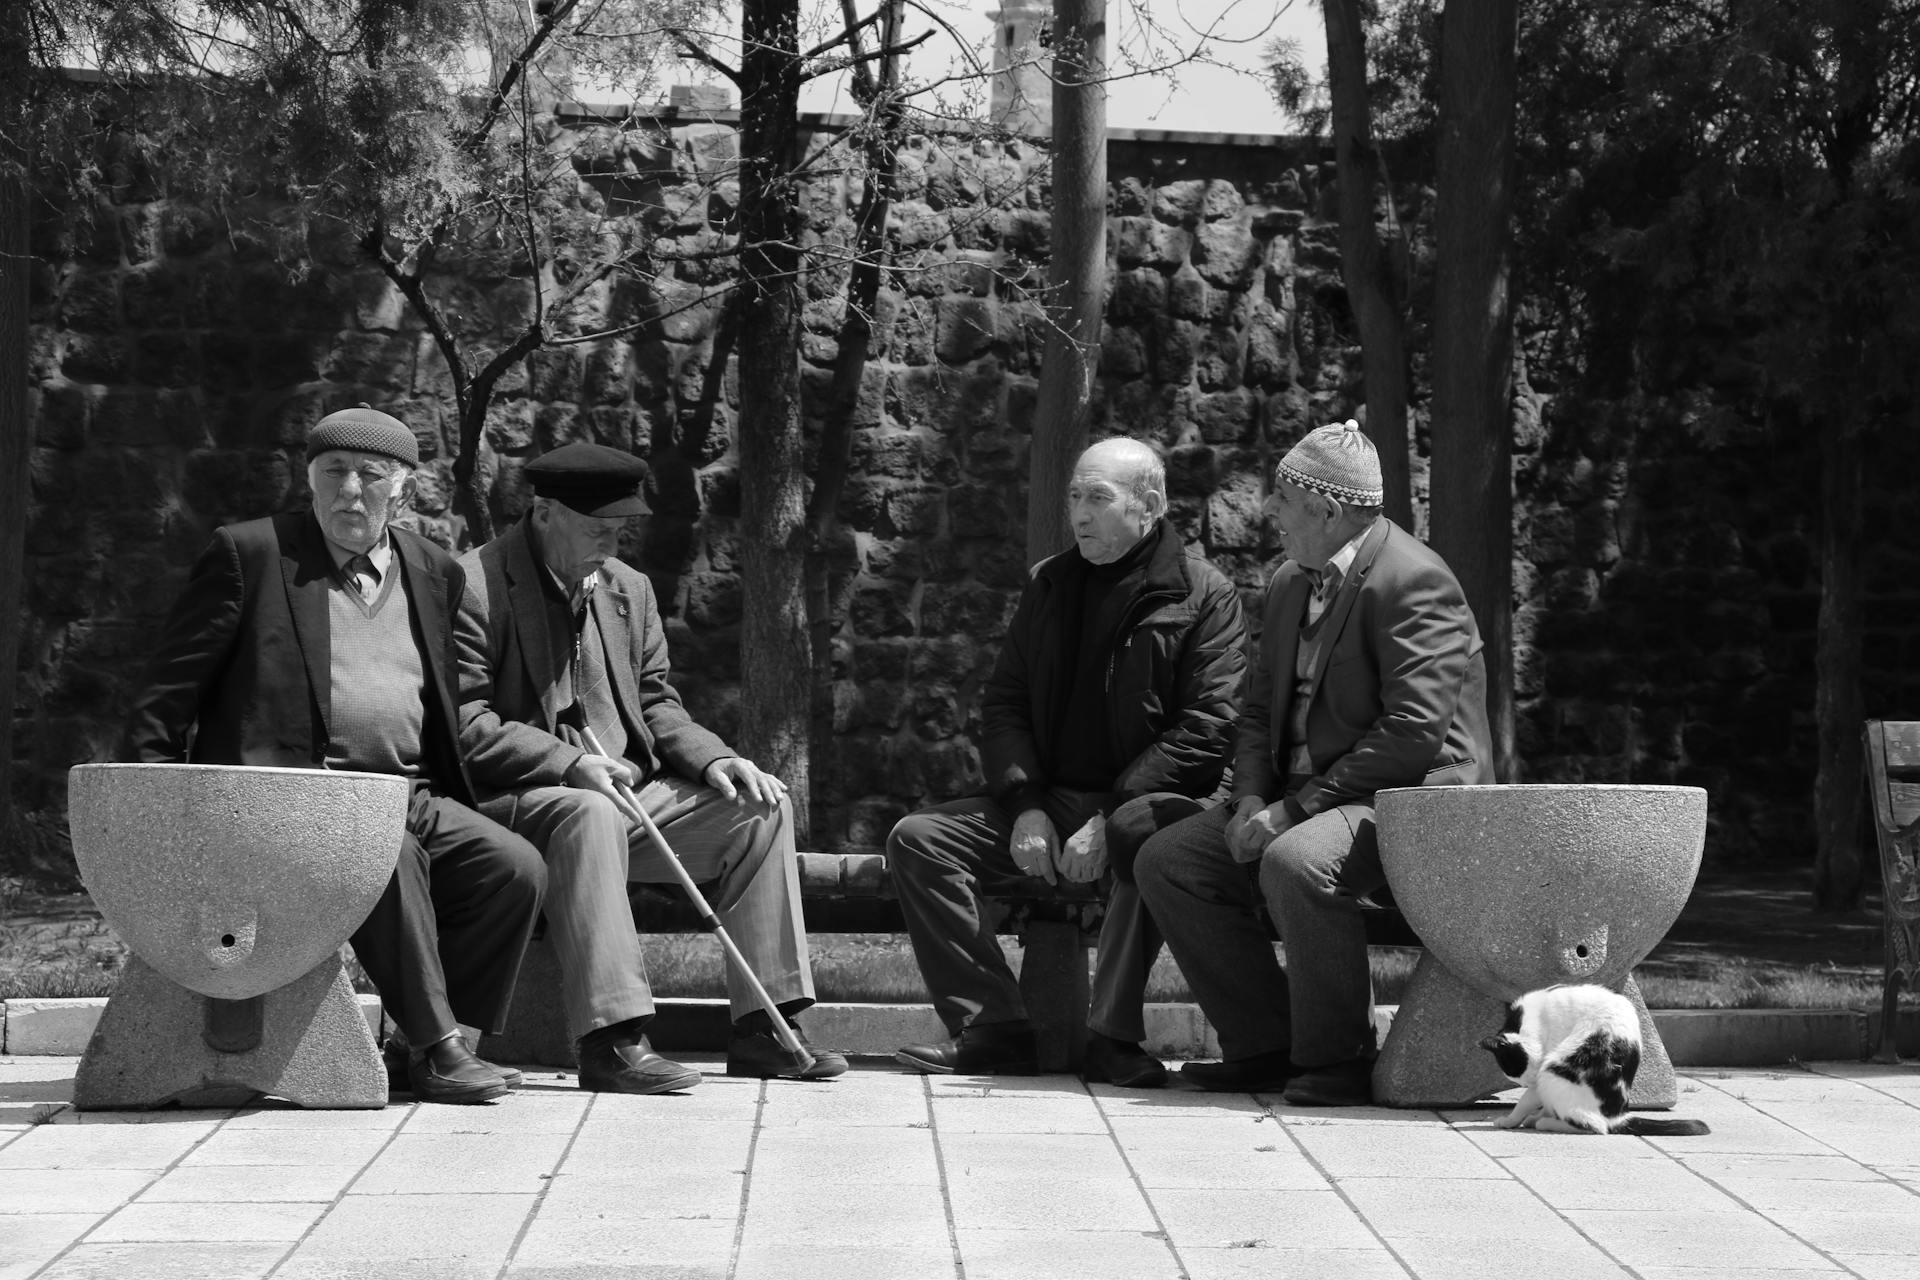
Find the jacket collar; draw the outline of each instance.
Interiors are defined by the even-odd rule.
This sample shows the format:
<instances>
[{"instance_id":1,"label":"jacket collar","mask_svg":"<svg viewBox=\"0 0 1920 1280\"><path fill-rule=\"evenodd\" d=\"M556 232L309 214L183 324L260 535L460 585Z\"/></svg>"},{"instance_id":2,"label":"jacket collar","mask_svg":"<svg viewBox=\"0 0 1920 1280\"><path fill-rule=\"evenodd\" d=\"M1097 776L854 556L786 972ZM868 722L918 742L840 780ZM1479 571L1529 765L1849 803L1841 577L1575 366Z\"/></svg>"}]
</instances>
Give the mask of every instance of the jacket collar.
<instances>
[{"instance_id":1,"label":"jacket collar","mask_svg":"<svg viewBox=\"0 0 1920 1280\"><path fill-rule=\"evenodd\" d=\"M1184 597L1193 589L1185 543L1163 516L1145 536L1159 539L1146 565L1140 595L1176 594ZM1055 586L1085 573L1090 566L1075 547L1039 562L1033 570L1033 576Z\"/></svg>"}]
</instances>

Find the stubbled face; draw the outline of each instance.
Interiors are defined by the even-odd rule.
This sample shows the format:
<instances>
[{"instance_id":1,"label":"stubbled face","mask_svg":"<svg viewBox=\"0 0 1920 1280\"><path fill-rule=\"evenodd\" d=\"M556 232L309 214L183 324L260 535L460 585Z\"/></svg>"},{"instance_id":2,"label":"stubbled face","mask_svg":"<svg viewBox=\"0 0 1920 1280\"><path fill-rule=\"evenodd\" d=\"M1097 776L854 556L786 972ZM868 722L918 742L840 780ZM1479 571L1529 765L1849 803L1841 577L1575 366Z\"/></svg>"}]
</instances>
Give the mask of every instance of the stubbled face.
<instances>
[{"instance_id":1,"label":"stubbled face","mask_svg":"<svg viewBox=\"0 0 1920 1280\"><path fill-rule=\"evenodd\" d=\"M1279 534L1285 556L1305 568L1317 570L1324 568L1343 543L1337 511L1321 496L1301 488L1284 479L1276 478L1274 491L1263 505L1263 513L1272 523Z\"/></svg>"},{"instance_id":2,"label":"stubbled face","mask_svg":"<svg viewBox=\"0 0 1920 1280\"><path fill-rule=\"evenodd\" d=\"M1137 545L1157 521L1164 500L1152 493L1142 497L1133 490L1138 465L1118 450L1104 450L1097 446L1081 455L1069 480L1067 494L1068 522L1082 556L1093 564L1106 564L1116 561Z\"/></svg>"},{"instance_id":3,"label":"stubbled face","mask_svg":"<svg viewBox=\"0 0 1920 1280\"><path fill-rule=\"evenodd\" d=\"M627 521L627 516L597 517L584 515L556 501L544 500L535 507L534 524L538 532L543 562L558 579L570 587L590 577L617 552L619 536Z\"/></svg>"},{"instance_id":4,"label":"stubbled face","mask_svg":"<svg viewBox=\"0 0 1920 1280\"><path fill-rule=\"evenodd\" d=\"M309 466L309 479L313 492L313 510L328 539L351 552L364 553L379 543L390 521L404 509L409 471L403 463L383 455L353 450L329 450L318 455Z\"/></svg>"},{"instance_id":5,"label":"stubbled face","mask_svg":"<svg viewBox=\"0 0 1920 1280\"><path fill-rule=\"evenodd\" d=\"M1500 1072L1516 1083L1526 1084L1535 1076L1540 1055L1538 1046L1523 1031L1526 1014L1523 1000L1516 1000L1510 1006L1501 1031L1480 1041L1479 1046L1492 1054Z\"/></svg>"}]
</instances>

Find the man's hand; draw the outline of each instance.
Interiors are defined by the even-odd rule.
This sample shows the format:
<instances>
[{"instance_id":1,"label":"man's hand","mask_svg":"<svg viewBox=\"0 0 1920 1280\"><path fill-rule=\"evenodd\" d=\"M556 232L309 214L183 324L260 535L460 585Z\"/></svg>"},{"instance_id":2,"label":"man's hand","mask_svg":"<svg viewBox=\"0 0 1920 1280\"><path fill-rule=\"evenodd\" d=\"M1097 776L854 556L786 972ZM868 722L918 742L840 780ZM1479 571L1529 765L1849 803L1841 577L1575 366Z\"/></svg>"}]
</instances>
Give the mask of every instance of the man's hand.
<instances>
[{"instance_id":1,"label":"man's hand","mask_svg":"<svg viewBox=\"0 0 1920 1280\"><path fill-rule=\"evenodd\" d=\"M1226 835L1229 851L1236 862L1245 863L1258 860L1270 844L1293 825L1281 801L1262 808L1259 798L1248 796L1236 801L1236 815L1228 822Z\"/></svg>"},{"instance_id":2,"label":"man's hand","mask_svg":"<svg viewBox=\"0 0 1920 1280\"><path fill-rule=\"evenodd\" d=\"M569 768L564 778L565 785L580 789L598 792L613 802L622 812L626 812L626 803L618 793L617 784L634 785L638 782L638 769L622 759L589 753L581 756Z\"/></svg>"},{"instance_id":3,"label":"man's hand","mask_svg":"<svg viewBox=\"0 0 1920 1280\"><path fill-rule=\"evenodd\" d=\"M776 807L788 794L785 784L772 775L761 770L751 761L735 756L715 760L705 769L704 782L724 797L737 803L747 798L770 807Z\"/></svg>"},{"instance_id":4,"label":"man's hand","mask_svg":"<svg viewBox=\"0 0 1920 1280\"><path fill-rule=\"evenodd\" d=\"M1010 852L1013 860L1023 873L1044 878L1050 884L1057 884L1055 861L1059 843L1055 828L1043 810L1035 808L1023 811L1016 819L1010 841Z\"/></svg>"},{"instance_id":5,"label":"man's hand","mask_svg":"<svg viewBox=\"0 0 1920 1280\"><path fill-rule=\"evenodd\" d=\"M1066 840L1057 858L1058 874L1070 881L1084 883L1098 879L1107 867L1108 859L1105 841L1105 816L1096 814Z\"/></svg>"}]
</instances>

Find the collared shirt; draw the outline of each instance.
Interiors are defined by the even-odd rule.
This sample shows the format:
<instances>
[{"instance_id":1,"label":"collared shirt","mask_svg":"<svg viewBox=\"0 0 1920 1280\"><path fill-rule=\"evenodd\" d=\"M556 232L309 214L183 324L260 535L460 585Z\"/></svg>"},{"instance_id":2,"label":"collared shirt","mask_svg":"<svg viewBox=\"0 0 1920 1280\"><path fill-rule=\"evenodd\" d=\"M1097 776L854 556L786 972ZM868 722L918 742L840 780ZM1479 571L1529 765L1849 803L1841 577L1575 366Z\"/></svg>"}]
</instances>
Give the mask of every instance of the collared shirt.
<instances>
[{"instance_id":1,"label":"collared shirt","mask_svg":"<svg viewBox=\"0 0 1920 1280\"><path fill-rule=\"evenodd\" d=\"M377 596L391 569L393 551L390 536L383 530L379 541L363 555L371 568L373 579L370 587L359 582L355 570L349 566L363 554L348 550L326 537L323 529L323 540L332 560L341 583L353 589L364 599L370 600Z\"/></svg>"},{"instance_id":2,"label":"collared shirt","mask_svg":"<svg viewBox=\"0 0 1920 1280\"><path fill-rule=\"evenodd\" d=\"M1307 607L1307 622L1316 622L1349 574L1362 542L1373 527L1370 523L1334 553L1326 567L1318 571L1306 570L1314 585Z\"/></svg>"}]
</instances>

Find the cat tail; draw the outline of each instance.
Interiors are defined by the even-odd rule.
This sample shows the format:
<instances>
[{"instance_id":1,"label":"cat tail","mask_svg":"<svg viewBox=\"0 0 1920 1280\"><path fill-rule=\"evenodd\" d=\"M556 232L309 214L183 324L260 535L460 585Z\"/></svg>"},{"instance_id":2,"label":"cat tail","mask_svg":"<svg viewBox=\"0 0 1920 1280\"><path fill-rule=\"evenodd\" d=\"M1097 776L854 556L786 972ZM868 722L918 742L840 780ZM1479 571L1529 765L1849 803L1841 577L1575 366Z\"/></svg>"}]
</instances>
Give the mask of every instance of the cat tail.
<instances>
[{"instance_id":1,"label":"cat tail","mask_svg":"<svg viewBox=\"0 0 1920 1280\"><path fill-rule=\"evenodd\" d=\"M1655 1118L1641 1114L1630 1114L1617 1119L1611 1126L1611 1132L1624 1135L1648 1137L1678 1137L1707 1135L1712 1131L1704 1121L1685 1119Z\"/></svg>"}]
</instances>

